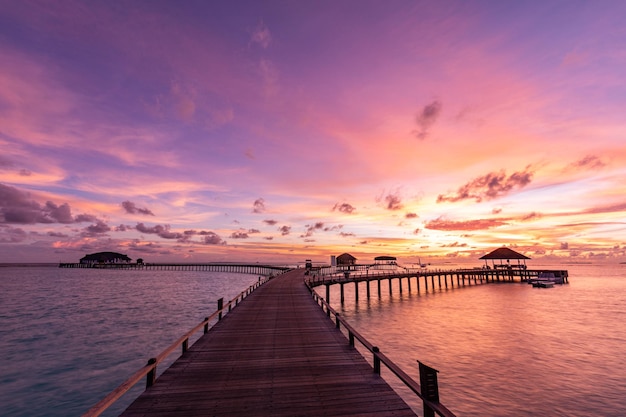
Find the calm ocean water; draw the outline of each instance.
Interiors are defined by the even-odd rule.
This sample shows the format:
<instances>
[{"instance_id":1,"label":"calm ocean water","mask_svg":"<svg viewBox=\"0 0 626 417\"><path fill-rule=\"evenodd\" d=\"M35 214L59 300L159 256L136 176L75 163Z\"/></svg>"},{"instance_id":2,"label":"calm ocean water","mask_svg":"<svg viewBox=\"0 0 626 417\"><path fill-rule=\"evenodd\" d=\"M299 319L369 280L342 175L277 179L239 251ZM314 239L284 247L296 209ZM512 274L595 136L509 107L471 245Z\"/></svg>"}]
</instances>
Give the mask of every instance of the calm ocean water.
<instances>
[{"instance_id":1,"label":"calm ocean water","mask_svg":"<svg viewBox=\"0 0 626 417\"><path fill-rule=\"evenodd\" d=\"M535 268L568 269L571 283L546 289L523 284L490 284L436 291L418 294L414 282L409 295L404 281L404 292L401 296L396 285L390 298L385 280L381 300L376 293L375 284L371 284L372 299L365 299L365 283L359 287L359 301L355 306L353 285L345 285L345 303L343 307L337 305L340 296L338 290L331 291L331 301L356 328L417 380L419 380L418 360L439 370L440 401L460 416L626 416L626 265L542 265ZM396 382L389 372L385 377L417 411L422 408L413 394Z\"/></svg>"},{"instance_id":2,"label":"calm ocean water","mask_svg":"<svg viewBox=\"0 0 626 417\"><path fill-rule=\"evenodd\" d=\"M439 370L440 395L442 402L460 416L591 416L621 416L626 414L626 265L531 265L570 270L570 284L542 290L523 284L482 285L417 293L415 284L411 294L395 290L391 297L385 290L380 300L374 293L369 301L362 286L358 304L351 295L352 285L346 286L346 304L338 306L338 289L333 289L332 300L355 327L418 380L417 359ZM215 310L217 298L230 299L259 278L253 275L158 271L113 271L25 267L0 269L0 416L79 416L153 356ZM141 383L106 415L117 415L142 391ZM389 376L385 375L417 411L422 406Z\"/></svg>"},{"instance_id":3,"label":"calm ocean water","mask_svg":"<svg viewBox=\"0 0 626 417\"><path fill-rule=\"evenodd\" d=\"M218 299L230 300L259 279L256 275L195 272L69 269L34 267L2 267L0 273L0 416L80 416L154 356L161 352L182 335L216 310ZM144 383L140 383L103 416L119 415L143 389ZM161 373L168 365L158 368Z\"/></svg>"}]
</instances>

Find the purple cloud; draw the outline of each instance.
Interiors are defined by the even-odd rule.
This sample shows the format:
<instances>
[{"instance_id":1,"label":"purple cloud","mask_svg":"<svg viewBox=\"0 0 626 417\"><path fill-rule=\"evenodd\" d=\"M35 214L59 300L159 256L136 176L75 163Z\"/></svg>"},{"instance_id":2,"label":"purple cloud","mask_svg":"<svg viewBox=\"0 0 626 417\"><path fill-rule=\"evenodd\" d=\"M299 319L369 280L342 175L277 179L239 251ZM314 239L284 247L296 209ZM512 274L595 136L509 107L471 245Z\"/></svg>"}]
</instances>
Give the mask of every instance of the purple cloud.
<instances>
[{"instance_id":1,"label":"purple cloud","mask_svg":"<svg viewBox=\"0 0 626 417\"><path fill-rule=\"evenodd\" d=\"M225 244L227 243L220 238L216 233L212 232L206 232L205 235L204 239L204 243L210 245L216 245Z\"/></svg>"},{"instance_id":2,"label":"purple cloud","mask_svg":"<svg viewBox=\"0 0 626 417\"><path fill-rule=\"evenodd\" d=\"M338 204L335 204L332 210L333 211L338 211L342 213L348 214L352 214L356 209L351 205L347 203L341 203L343 204L336 203Z\"/></svg>"},{"instance_id":3,"label":"purple cloud","mask_svg":"<svg viewBox=\"0 0 626 417\"><path fill-rule=\"evenodd\" d=\"M138 214L154 216L153 212L146 208L140 208L136 206L133 202L129 201L125 201L121 203L121 204L127 213L132 214Z\"/></svg>"},{"instance_id":4,"label":"purple cloud","mask_svg":"<svg viewBox=\"0 0 626 417\"><path fill-rule=\"evenodd\" d=\"M262 198L258 198L260 199L255 200L253 204L253 207L252 212L255 213L262 213L266 210L265 205L265 200Z\"/></svg>"},{"instance_id":5,"label":"purple cloud","mask_svg":"<svg viewBox=\"0 0 626 417\"><path fill-rule=\"evenodd\" d=\"M96 224L89 226L85 228L83 233L81 234L84 236L96 236L104 234L111 230L111 228L103 222L99 220Z\"/></svg>"},{"instance_id":6,"label":"purple cloud","mask_svg":"<svg viewBox=\"0 0 626 417\"><path fill-rule=\"evenodd\" d=\"M302 234L301 237L310 237L317 230L324 230L324 223L322 222L318 222L313 225L306 225L306 232L303 236Z\"/></svg>"},{"instance_id":7,"label":"purple cloud","mask_svg":"<svg viewBox=\"0 0 626 417\"><path fill-rule=\"evenodd\" d=\"M389 210L395 211L396 210L400 210L403 206L401 202L401 198L398 195L394 194L390 194L384 197L384 199L386 203L386 208Z\"/></svg>"},{"instance_id":8,"label":"purple cloud","mask_svg":"<svg viewBox=\"0 0 626 417\"><path fill-rule=\"evenodd\" d=\"M425 106L417 115L415 120L417 125L417 129L415 132L417 139L424 140L428 136L430 128L431 128L438 118L440 114L442 109L442 105L440 101L436 100L431 103Z\"/></svg>"},{"instance_id":9,"label":"purple cloud","mask_svg":"<svg viewBox=\"0 0 626 417\"><path fill-rule=\"evenodd\" d=\"M497 172L492 172L480 177L474 179L459 188L456 193L448 195L439 195L437 199L437 203L444 202L455 202L468 199L473 199L477 202L481 202L483 199L487 200L491 200L505 195L515 188L522 188L530 183L534 174L528 166L524 171L514 173L509 176L507 176L504 170Z\"/></svg>"},{"instance_id":10,"label":"purple cloud","mask_svg":"<svg viewBox=\"0 0 626 417\"><path fill-rule=\"evenodd\" d=\"M25 241L27 237L27 233L23 229L19 228L8 227L4 226L5 227L0 227L0 243L19 243Z\"/></svg>"},{"instance_id":11,"label":"purple cloud","mask_svg":"<svg viewBox=\"0 0 626 417\"><path fill-rule=\"evenodd\" d=\"M233 232L230 236L230 238L235 239L245 239L249 238L249 235L247 233L238 231L239 232Z\"/></svg>"},{"instance_id":12,"label":"purple cloud","mask_svg":"<svg viewBox=\"0 0 626 417\"><path fill-rule=\"evenodd\" d=\"M72 216L69 204L65 203L58 205L50 201L48 201L43 205L31 198L30 193L19 190L16 188L0 184L0 223L29 224L43 223L45 224L58 223L67 224L86 221L93 222L98 220L95 216L84 214L79 215L75 218Z\"/></svg>"}]
</instances>

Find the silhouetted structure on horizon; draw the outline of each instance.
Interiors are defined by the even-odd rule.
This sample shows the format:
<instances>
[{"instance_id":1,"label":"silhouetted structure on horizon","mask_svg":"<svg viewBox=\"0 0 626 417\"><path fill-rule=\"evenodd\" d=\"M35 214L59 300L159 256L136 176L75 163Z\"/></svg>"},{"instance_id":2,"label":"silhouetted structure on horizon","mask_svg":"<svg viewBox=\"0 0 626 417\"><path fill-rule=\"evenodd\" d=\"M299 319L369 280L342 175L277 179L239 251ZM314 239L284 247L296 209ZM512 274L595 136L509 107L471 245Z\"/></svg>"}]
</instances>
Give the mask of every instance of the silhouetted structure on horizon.
<instances>
[{"instance_id":1,"label":"silhouetted structure on horizon","mask_svg":"<svg viewBox=\"0 0 626 417\"><path fill-rule=\"evenodd\" d=\"M84 257L80 259L80 263L83 264L110 263L128 263L132 260L127 255L114 252L99 252L92 254L88 254Z\"/></svg>"}]
</instances>

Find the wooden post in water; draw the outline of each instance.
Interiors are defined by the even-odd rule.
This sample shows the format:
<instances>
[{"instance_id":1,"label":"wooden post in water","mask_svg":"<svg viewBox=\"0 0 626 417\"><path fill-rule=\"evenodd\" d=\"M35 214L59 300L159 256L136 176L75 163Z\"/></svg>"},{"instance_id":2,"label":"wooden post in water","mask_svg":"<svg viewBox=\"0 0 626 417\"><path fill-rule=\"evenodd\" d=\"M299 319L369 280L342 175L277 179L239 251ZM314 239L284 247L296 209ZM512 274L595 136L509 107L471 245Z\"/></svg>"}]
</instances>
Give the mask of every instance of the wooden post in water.
<instances>
[{"instance_id":1,"label":"wooden post in water","mask_svg":"<svg viewBox=\"0 0 626 417\"><path fill-rule=\"evenodd\" d=\"M432 402L439 403L439 397L437 377L437 373L438 371L418 361L419 365L421 392L423 398ZM424 417L435 417L435 411L424 402Z\"/></svg>"},{"instance_id":2,"label":"wooden post in water","mask_svg":"<svg viewBox=\"0 0 626 417\"><path fill-rule=\"evenodd\" d=\"M355 302L358 302L359 296L358 280L354 282L355 286Z\"/></svg>"},{"instance_id":3,"label":"wooden post in water","mask_svg":"<svg viewBox=\"0 0 626 417\"><path fill-rule=\"evenodd\" d=\"M325 284L326 290L326 301L330 306L330 284Z\"/></svg>"}]
</instances>

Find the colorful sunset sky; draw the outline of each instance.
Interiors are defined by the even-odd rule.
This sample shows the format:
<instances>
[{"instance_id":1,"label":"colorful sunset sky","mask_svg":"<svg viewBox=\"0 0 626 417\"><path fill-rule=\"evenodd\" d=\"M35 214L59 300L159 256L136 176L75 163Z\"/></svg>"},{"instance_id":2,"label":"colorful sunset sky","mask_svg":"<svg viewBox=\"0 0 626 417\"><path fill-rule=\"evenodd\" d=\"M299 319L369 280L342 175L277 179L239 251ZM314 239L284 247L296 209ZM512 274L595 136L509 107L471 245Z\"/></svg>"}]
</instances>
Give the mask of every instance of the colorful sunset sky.
<instances>
[{"instance_id":1,"label":"colorful sunset sky","mask_svg":"<svg viewBox=\"0 0 626 417\"><path fill-rule=\"evenodd\" d=\"M270 262L329 261L330 256L348 252L364 263L379 255L393 255L402 263L448 259L475 259L503 245L537 259L626 262L626 1L366 1L153 1L60 1L0 0L0 262L76 262L87 253L114 251L149 262Z\"/></svg>"}]
</instances>

